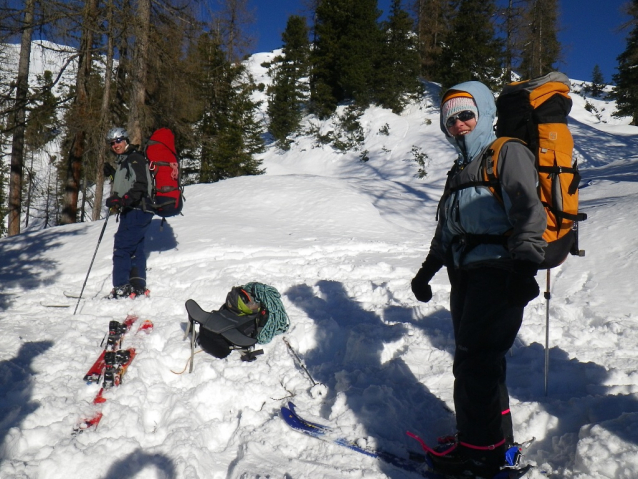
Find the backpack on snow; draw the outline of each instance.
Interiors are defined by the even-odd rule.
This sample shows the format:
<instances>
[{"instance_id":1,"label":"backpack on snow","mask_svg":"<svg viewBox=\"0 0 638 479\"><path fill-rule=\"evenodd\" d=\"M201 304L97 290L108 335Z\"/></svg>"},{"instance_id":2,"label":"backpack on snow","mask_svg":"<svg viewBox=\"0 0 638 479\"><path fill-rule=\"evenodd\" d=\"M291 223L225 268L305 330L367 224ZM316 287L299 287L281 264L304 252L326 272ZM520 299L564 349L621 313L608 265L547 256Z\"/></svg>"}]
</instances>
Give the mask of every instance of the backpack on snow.
<instances>
[{"instance_id":1,"label":"backpack on snow","mask_svg":"<svg viewBox=\"0 0 638 479\"><path fill-rule=\"evenodd\" d=\"M530 80L511 83L505 86L496 102L497 111L496 134L497 138L486 152L483 161L483 176L493 193L502 203L497 178L497 163L501 147L508 141L521 141L534 153L538 175L538 193L547 214L547 228L542 238L549 244L545 250L545 259L539 269L550 269L562 263L569 254L584 256L584 251L578 249L578 222L587 219L586 214L578 212L578 187L580 180L577 162L572 160L573 140L567 124L567 117L571 109L572 101L569 95L571 85L567 76L559 72L552 72L547 75Z\"/></svg>"},{"instance_id":2,"label":"backpack on snow","mask_svg":"<svg viewBox=\"0 0 638 479\"><path fill-rule=\"evenodd\" d=\"M180 159L176 152L174 134L169 128L161 128L154 131L148 141L144 152L147 159L152 181L151 204L145 204L145 210L150 211L163 218L171 217L180 214L183 206L183 189L181 182Z\"/></svg>"},{"instance_id":3,"label":"backpack on snow","mask_svg":"<svg viewBox=\"0 0 638 479\"><path fill-rule=\"evenodd\" d=\"M227 295L225 303L216 311L206 312L194 300L190 299L186 302L186 308L189 318L189 324L187 334L194 322L200 325L198 335L193 330L191 345L193 350L195 341L208 353L218 358L223 358L229 355L234 348L241 351L243 361L253 361L257 355L262 354L263 350L253 350L256 343L265 344L271 341L274 336L286 332L290 325L289 319L276 289L265 284L252 282L243 286L233 287Z\"/></svg>"}]
</instances>

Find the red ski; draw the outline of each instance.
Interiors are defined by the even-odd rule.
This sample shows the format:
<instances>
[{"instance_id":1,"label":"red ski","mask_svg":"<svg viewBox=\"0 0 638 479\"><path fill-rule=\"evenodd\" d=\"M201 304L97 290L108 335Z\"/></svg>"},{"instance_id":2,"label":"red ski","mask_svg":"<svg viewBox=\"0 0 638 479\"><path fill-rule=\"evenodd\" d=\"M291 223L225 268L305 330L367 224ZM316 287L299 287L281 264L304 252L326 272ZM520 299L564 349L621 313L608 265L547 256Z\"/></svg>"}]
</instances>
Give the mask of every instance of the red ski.
<instances>
[{"instance_id":1,"label":"red ski","mask_svg":"<svg viewBox=\"0 0 638 479\"><path fill-rule=\"evenodd\" d=\"M116 321L111 321L109 324L109 332L106 338L107 344L96 361L91 367L84 377L84 380L89 384L96 382L99 382L105 367L104 357L107 350L119 350L125 334L129 331L133 324L137 321L138 317L133 315L128 315L124 322L120 323Z\"/></svg>"},{"instance_id":2,"label":"red ski","mask_svg":"<svg viewBox=\"0 0 638 479\"><path fill-rule=\"evenodd\" d=\"M136 355L136 348L127 348L129 349L104 350L101 355L103 367L98 376L104 378L103 383L98 392L93 400L93 404L99 407L92 416L80 420L73 430L73 435L79 434L87 430L97 428L103 416L100 405L106 402L110 390L120 385L123 377ZM135 336L142 332L149 334L153 328L153 323L149 320L145 320L136 331ZM128 326L127 331L137 318L135 317ZM116 345L121 347L122 339L121 337ZM106 392L107 397L103 396Z\"/></svg>"}]
</instances>

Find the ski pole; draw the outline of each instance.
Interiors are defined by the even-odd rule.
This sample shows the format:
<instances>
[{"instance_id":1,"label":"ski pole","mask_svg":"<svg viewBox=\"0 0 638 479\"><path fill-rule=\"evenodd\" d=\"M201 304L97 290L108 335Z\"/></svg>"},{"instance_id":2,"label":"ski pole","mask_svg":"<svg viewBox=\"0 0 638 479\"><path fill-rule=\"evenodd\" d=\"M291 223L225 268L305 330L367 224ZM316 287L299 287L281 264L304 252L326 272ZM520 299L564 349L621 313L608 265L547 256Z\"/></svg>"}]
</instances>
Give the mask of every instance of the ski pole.
<instances>
[{"instance_id":1,"label":"ski pole","mask_svg":"<svg viewBox=\"0 0 638 479\"><path fill-rule=\"evenodd\" d=\"M89 277L90 272L92 268L99 246L102 240L110 215L110 209L109 209L106 216L105 221L98 240L95 251L94 253L85 279L77 302L74 311L73 315L75 315L80 302L82 298L83 292Z\"/></svg>"},{"instance_id":2,"label":"ski pole","mask_svg":"<svg viewBox=\"0 0 638 479\"><path fill-rule=\"evenodd\" d=\"M551 296L550 289L550 269L547 269L546 284L546 291L544 292L544 296L546 300L546 326L545 349L545 357L544 378L544 382L545 396L548 396L548 384L549 362L549 305Z\"/></svg>"},{"instance_id":3,"label":"ski pole","mask_svg":"<svg viewBox=\"0 0 638 479\"><path fill-rule=\"evenodd\" d=\"M293 349L286 338L284 336L283 340L286 345L290 351L296 359L298 363L303 370L314 386L318 385L317 384L314 380L309 372L297 354Z\"/></svg>"}]
</instances>

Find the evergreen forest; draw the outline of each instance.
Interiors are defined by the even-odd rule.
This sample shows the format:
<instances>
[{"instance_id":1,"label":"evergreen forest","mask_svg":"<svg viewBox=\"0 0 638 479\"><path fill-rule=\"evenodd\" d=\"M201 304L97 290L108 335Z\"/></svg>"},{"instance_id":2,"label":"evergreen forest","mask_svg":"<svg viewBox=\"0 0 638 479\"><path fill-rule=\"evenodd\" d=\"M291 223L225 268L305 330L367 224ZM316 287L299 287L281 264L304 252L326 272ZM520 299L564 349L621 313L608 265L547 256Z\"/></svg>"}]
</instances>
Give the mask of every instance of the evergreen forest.
<instances>
[{"instance_id":1,"label":"evergreen forest","mask_svg":"<svg viewBox=\"0 0 638 479\"><path fill-rule=\"evenodd\" d=\"M166 126L175 133L184 183L209 183L244 175L263 174L259 155L269 143L287 151L296 135L317 135L317 140L343 150L357 150L361 141L359 119L365 109L374 104L400 115L408 103L421 95L424 81L440 83L443 88L468 80L483 81L495 90L513 79L537 77L557 68L563 51L556 35L560 25L558 0L393 0L383 17L376 0L311 0L304 2L305 14L289 16L281 41L281 48L267 66L271 84L258 83L243 64L253 44L247 26L256 21L247 0L220 0L215 5L187 0L0 0L0 236L19 234L27 225L37 203L43 228L99 219L103 201L104 165L111 160L104 138L112 126L126 127L131 143L141 147L155 129ZM631 20L625 27L628 33L626 50L619 56L612 95L617 102L619 116L631 116L638 125L638 0L626 4ZM29 73L33 42L43 40L40 45L58 59L36 79ZM326 136L302 126L308 117L324 120L331 118L342 127ZM51 175L39 179L32 165L34 156L48 155ZM596 94L602 94L604 80L595 68L592 80ZM255 90L265 91L268 104L263 105L253 99Z\"/></svg>"}]
</instances>

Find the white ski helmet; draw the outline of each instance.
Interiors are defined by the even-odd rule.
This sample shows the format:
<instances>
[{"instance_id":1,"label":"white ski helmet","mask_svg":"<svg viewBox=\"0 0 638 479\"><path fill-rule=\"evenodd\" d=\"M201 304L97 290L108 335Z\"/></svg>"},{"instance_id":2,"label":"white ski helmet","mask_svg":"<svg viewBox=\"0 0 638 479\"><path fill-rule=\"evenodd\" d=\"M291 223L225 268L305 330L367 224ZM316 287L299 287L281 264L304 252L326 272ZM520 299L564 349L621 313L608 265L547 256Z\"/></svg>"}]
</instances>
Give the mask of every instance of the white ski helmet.
<instances>
[{"instance_id":1,"label":"white ski helmet","mask_svg":"<svg viewBox=\"0 0 638 479\"><path fill-rule=\"evenodd\" d=\"M115 127L111 129L107 133L106 137L106 141L109 142L116 140L126 139L128 143L128 132L123 128L119 127Z\"/></svg>"}]
</instances>

